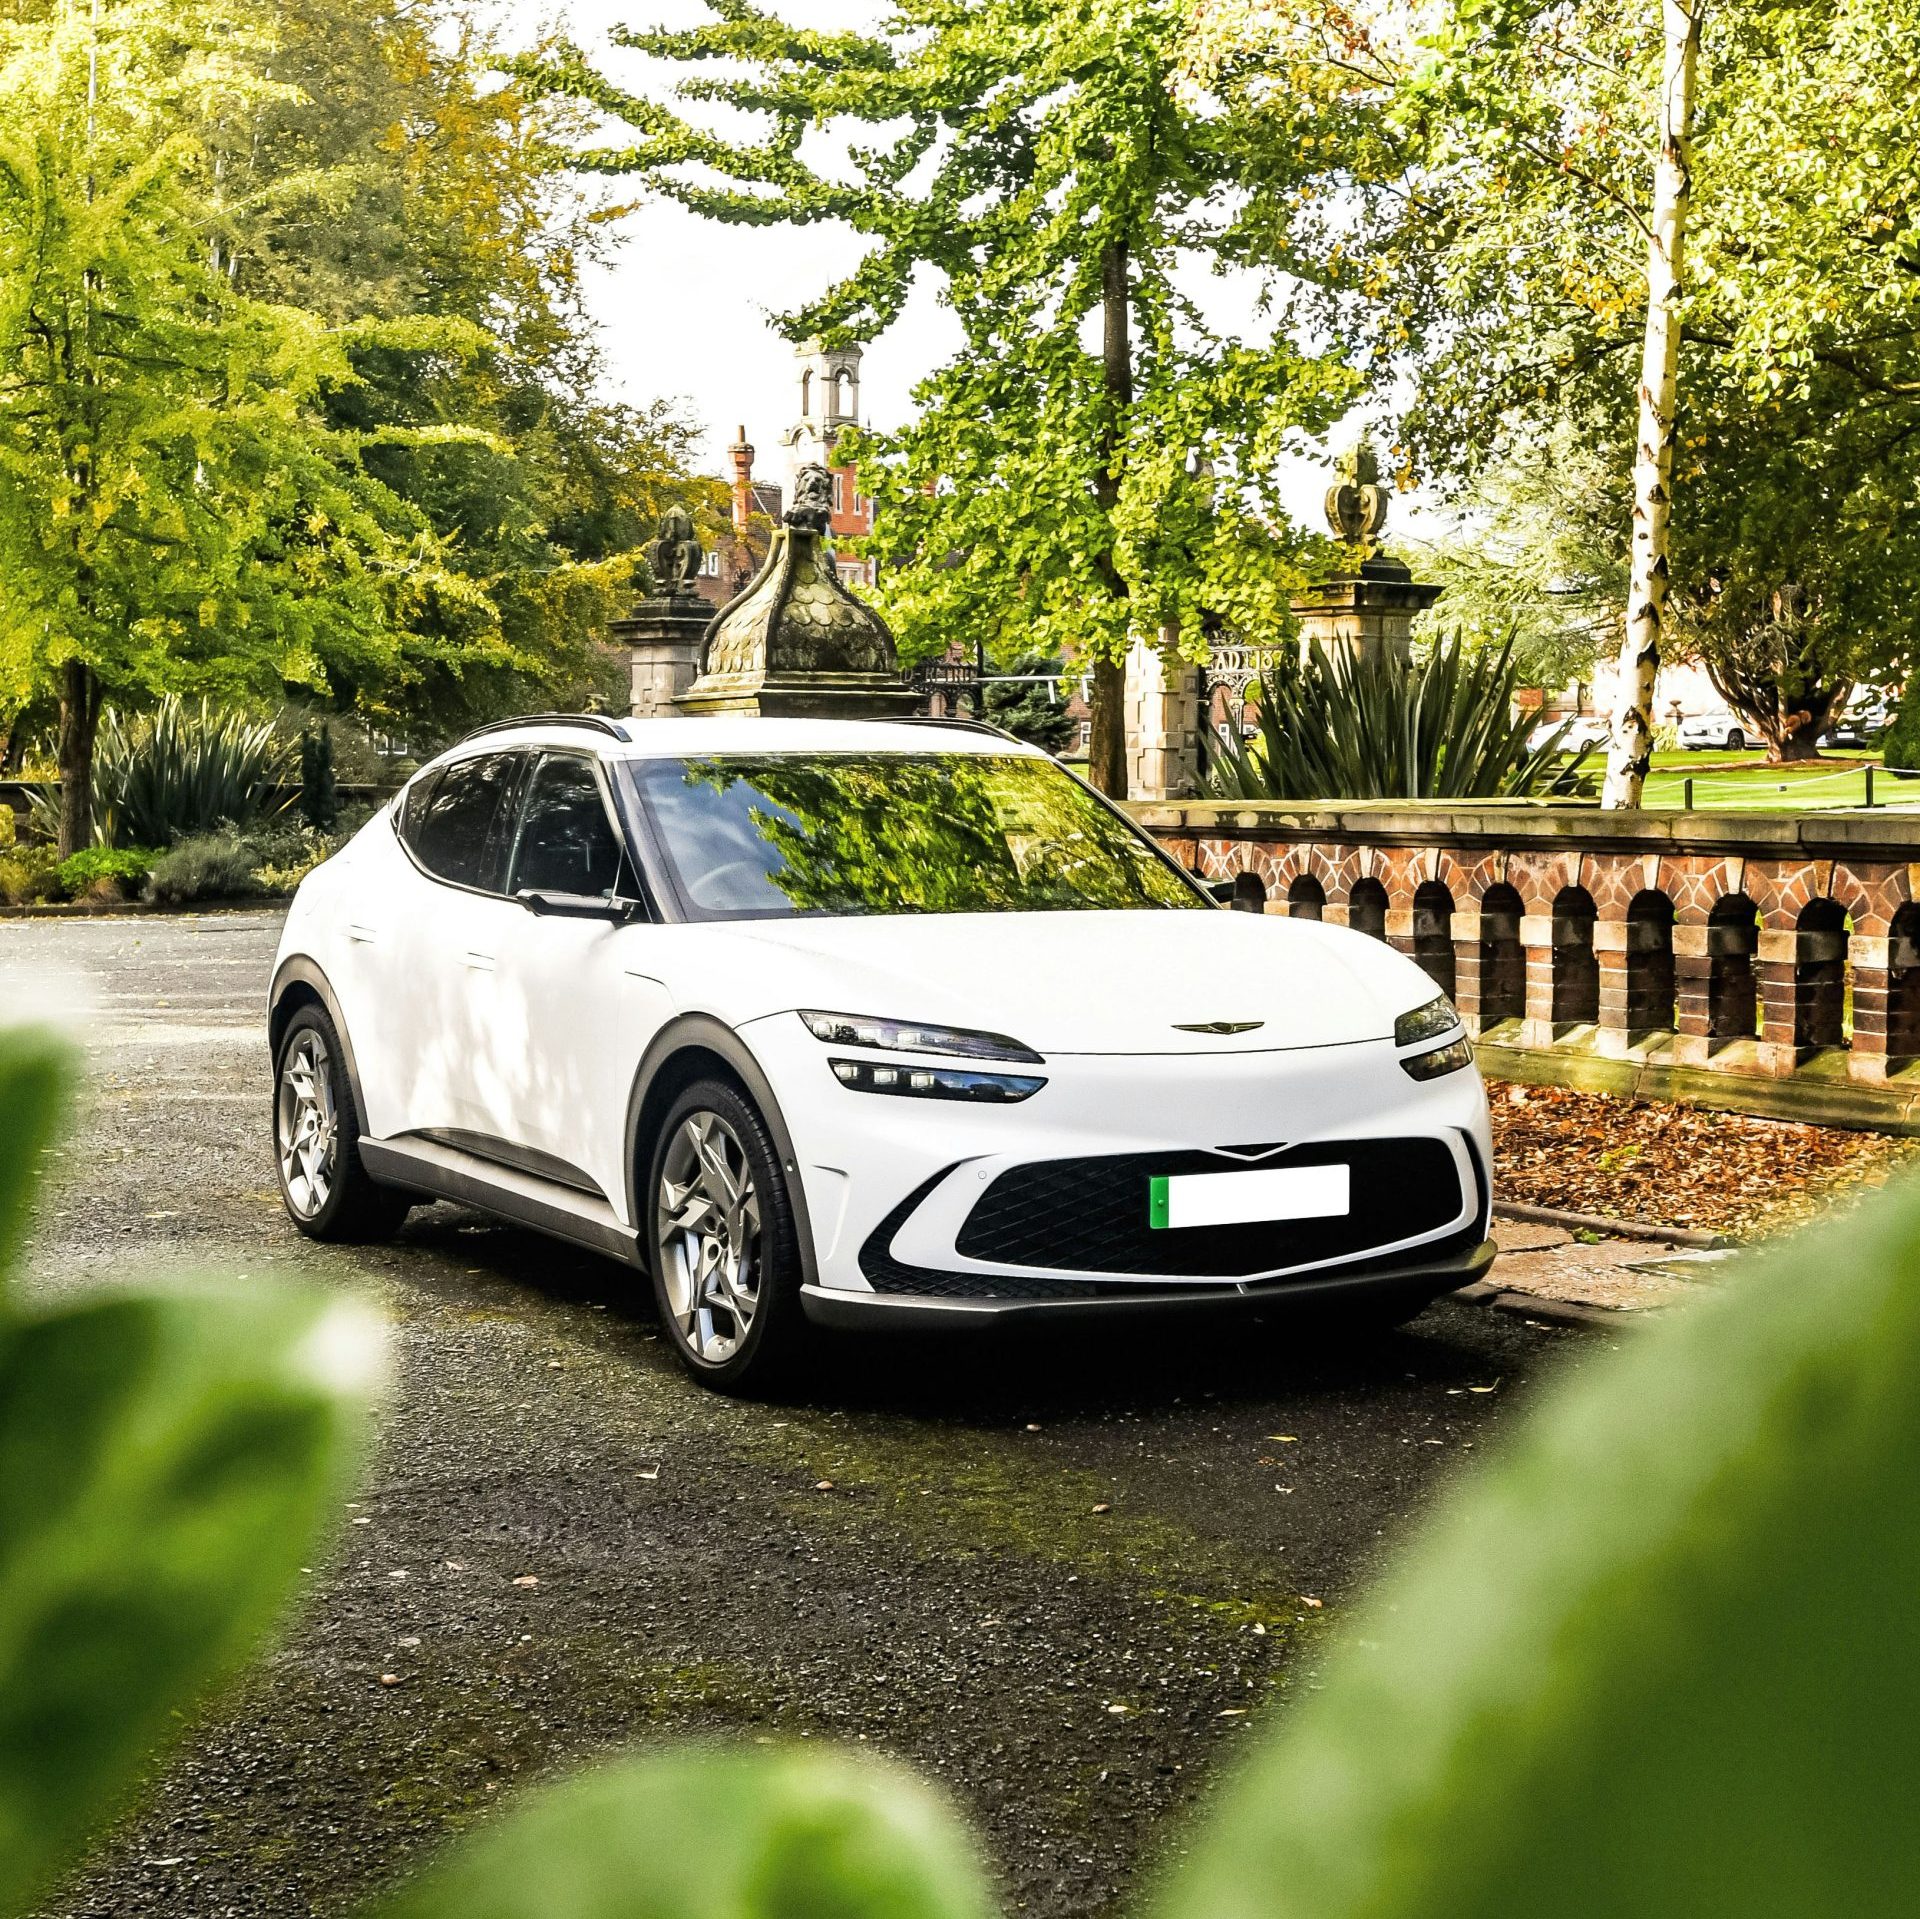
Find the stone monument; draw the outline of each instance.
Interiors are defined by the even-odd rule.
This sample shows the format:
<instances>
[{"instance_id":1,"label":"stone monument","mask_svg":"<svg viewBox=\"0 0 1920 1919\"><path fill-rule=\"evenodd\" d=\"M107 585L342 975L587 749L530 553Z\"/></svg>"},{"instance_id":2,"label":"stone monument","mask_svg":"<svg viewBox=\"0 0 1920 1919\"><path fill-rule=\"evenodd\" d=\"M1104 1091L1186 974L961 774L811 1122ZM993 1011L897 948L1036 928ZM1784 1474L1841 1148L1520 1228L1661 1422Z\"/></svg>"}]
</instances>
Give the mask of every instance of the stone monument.
<instances>
[{"instance_id":1,"label":"stone monument","mask_svg":"<svg viewBox=\"0 0 1920 1919\"><path fill-rule=\"evenodd\" d=\"M1363 438L1338 463L1339 478L1326 494L1325 509L1329 529L1344 549L1345 568L1293 602L1303 646L1316 639L1329 652L1342 645L1360 654L1381 650L1404 662L1410 658L1412 620L1440 597L1440 586L1415 581L1406 565L1374 552L1373 544L1386 522L1391 489L1381 484L1377 455Z\"/></svg>"},{"instance_id":2,"label":"stone monument","mask_svg":"<svg viewBox=\"0 0 1920 1919\"><path fill-rule=\"evenodd\" d=\"M692 684L698 671L702 639L711 611L696 589L705 553L686 508L676 504L668 508L646 553L654 587L628 617L610 623L611 638L629 652L632 715L643 718L672 714L676 698Z\"/></svg>"},{"instance_id":3,"label":"stone monument","mask_svg":"<svg viewBox=\"0 0 1920 1919\"><path fill-rule=\"evenodd\" d=\"M844 586L825 540L831 514L833 474L823 465L806 464L795 475L793 503L776 529L766 561L757 577L706 625L699 677L675 699L676 710L688 714L754 714L771 717L883 718L911 714L921 702L899 673L895 643L883 619Z\"/></svg>"}]
</instances>

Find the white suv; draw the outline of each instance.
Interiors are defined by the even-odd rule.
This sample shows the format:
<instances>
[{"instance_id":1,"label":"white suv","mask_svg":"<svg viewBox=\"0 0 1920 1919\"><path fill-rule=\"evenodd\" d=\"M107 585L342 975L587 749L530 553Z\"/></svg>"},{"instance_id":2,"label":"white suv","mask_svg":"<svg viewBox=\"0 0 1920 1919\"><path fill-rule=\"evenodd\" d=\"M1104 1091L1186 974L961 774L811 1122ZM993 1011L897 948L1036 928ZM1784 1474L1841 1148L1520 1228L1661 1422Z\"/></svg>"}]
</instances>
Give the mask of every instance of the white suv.
<instances>
[{"instance_id":1,"label":"white suv","mask_svg":"<svg viewBox=\"0 0 1920 1919\"><path fill-rule=\"evenodd\" d=\"M977 1325L1008 1317L1289 1300L1346 1302L1395 1320L1486 1270L1490 1148L1484 1091L1456 1015L1423 971L1380 941L1319 923L1225 911L1129 820L1043 754L987 729L905 723L556 718L485 729L431 764L294 897L271 986L275 1148L286 1204L299 1229L319 1239L386 1234L424 1197L471 1203L650 1272L670 1337L697 1376L742 1385L794 1358L806 1326Z\"/></svg>"}]
</instances>

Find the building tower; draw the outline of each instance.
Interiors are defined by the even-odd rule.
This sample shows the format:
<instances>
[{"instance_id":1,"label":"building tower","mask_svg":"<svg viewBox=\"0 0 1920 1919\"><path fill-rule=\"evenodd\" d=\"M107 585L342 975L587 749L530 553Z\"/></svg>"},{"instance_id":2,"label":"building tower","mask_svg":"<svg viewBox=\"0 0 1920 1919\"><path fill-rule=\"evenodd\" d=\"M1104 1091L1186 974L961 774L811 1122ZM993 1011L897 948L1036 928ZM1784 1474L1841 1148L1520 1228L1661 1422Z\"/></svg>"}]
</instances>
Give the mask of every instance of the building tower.
<instances>
[{"instance_id":1,"label":"building tower","mask_svg":"<svg viewBox=\"0 0 1920 1919\"><path fill-rule=\"evenodd\" d=\"M797 349L800 371L799 417L781 437L786 450L790 498L793 477L804 465L815 464L827 467L833 475L833 507L828 537L836 544L866 536L874 524L872 501L855 491L854 468L835 459L835 444L843 427L859 424L859 392L862 351L858 345L826 350L815 340ZM836 559L840 578L849 583L872 584L872 561L847 557Z\"/></svg>"}]
</instances>

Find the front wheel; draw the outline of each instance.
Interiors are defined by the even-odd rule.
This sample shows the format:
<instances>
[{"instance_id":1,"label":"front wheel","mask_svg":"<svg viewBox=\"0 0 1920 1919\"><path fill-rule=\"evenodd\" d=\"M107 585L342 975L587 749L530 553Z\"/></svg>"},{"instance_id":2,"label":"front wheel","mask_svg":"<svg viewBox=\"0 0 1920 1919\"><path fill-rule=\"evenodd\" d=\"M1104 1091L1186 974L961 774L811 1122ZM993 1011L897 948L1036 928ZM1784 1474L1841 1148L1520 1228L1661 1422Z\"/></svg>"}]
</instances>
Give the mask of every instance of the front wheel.
<instances>
[{"instance_id":1,"label":"front wheel","mask_svg":"<svg viewBox=\"0 0 1920 1919\"><path fill-rule=\"evenodd\" d=\"M282 1036L276 1060L273 1134L276 1168L284 1204L297 1229L311 1238L333 1241L363 1241L392 1237L412 1206L407 1195L375 1183L362 1166L358 1150L360 1134L341 1042L326 1012L315 1004L297 1010Z\"/></svg>"},{"instance_id":2,"label":"front wheel","mask_svg":"<svg viewBox=\"0 0 1920 1919\"><path fill-rule=\"evenodd\" d=\"M1736 730L1728 733L1724 744L1727 751L1744 751L1746 744L1744 734Z\"/></svg>"},{"instance_id":3,"label":"front wheel","mask_svg":"<svg viewBox=\"0 0 1920 1919\"><path fill-rule=\"evenodd\" d=\"M736 1087L718 1079L691 1084L673 1103L654 1147L649 1178L652 1277L661 1319L681 1360L701 1382L726 1390L756 1391L789 1370L804 1344L806 1329L799 1294L801 1278L794 1219L776 1151L760 1114Z\"/></svg>"}]
</instances>

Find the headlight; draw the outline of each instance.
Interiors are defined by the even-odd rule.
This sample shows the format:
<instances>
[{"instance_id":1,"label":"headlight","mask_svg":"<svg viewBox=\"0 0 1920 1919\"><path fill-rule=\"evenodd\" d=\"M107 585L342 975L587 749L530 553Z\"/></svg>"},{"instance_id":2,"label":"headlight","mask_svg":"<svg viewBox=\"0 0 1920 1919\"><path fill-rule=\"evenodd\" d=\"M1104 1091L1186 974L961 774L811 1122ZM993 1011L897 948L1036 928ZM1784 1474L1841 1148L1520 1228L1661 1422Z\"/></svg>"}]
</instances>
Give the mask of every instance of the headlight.
<instances>
[{"instance_id":1,"label":"headlight","mask_svg":"<svg viewBox=\"0 0 1920 1919\"><path fill-rule=\"evenodd\" d=\"M887 1019L804 1010L799 1014L813 1036L825 1043L897 1052L945 1054L968 1058L1041 1064L1043 1056L1005 1035L965 1029L952 1029Z\"/></svg>"},{"instance_id":2,"label":"headlight","mask_svg":"<svg viewBox=\"0 0 1920 1919\"><path fill-rule=\"evenodd\" d=\"M1462 1022L1450 999L1442 994L1396 1018L1394 1029L1394 1040L1397 1046L1411 1046L1442 1037L1458 1029Z\"/></svg>"},{"instance_id":3,"label":"headlight","mask_svg":"<svg viewBox=\"0 0 1920 1919\"><path fill-rule=\"evenodd\" d=\"M840 1083L854 1090L908 1097L940 1099L979 1103L1011 1103L1026 1099L1047 1083L1041 1077L986 1073L963 1068L892 1065L874 1061L834 1058L828 1063Z\"/></svg>"},{"instance_id":4,"label":"headlight","mask_svg":"<svg viewBox=\"0 0 1920 1919\"><path fill-rule=\"evenodd\" d=\"M1416 1081L1426 1081L1469 1067L1473 1061L1472 1046L1463 1034L1451 1043L1425 1053L1402 1058L1400 1063L1404 1071Z\"/></svg>"}]
</instances>

